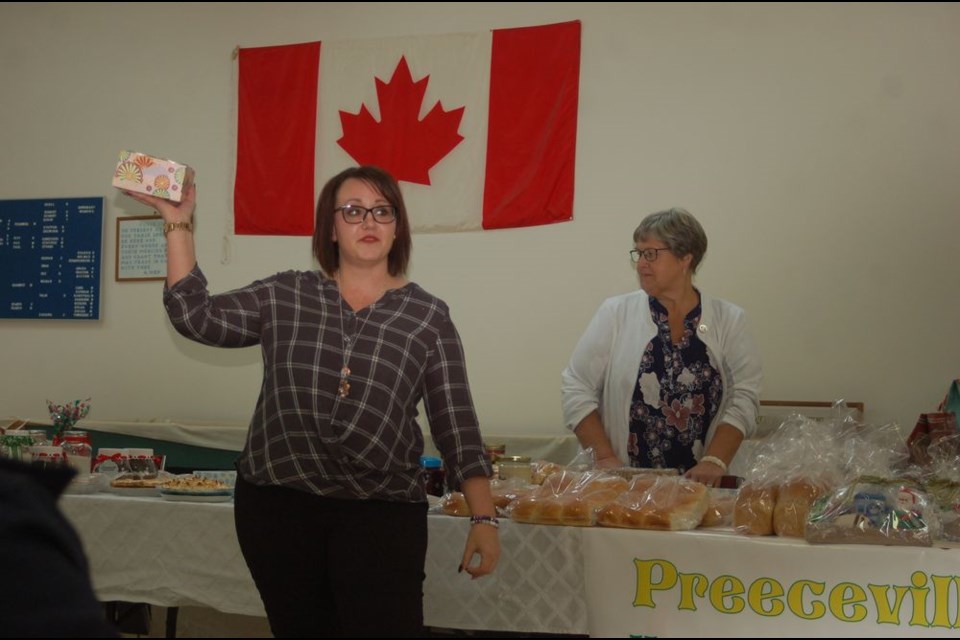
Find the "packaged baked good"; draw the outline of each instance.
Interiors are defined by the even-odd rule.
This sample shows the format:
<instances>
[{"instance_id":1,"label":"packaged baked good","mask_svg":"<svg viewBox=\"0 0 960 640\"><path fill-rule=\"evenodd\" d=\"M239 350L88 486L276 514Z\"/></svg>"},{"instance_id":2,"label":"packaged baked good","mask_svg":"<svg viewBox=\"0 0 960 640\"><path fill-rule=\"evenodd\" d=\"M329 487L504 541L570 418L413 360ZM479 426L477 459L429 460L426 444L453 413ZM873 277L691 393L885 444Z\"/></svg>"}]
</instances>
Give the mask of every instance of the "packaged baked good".
<instances>
[{"instance_id":1,"label":"packaged baked good","mask_svg":"<svg viewBox=\"0 0 960 640\"><path fill-rule=\"evenodd\" d=\"M773 514L776 503L778 491L778 486L774 484L761 484L749 481L740 487L735 503L733 515L733 525L736 532L745 535L771 535L773 531Z\"/></svg>"},{"instance_id":2,"label":"packaged baked good","mask_svg":"<svg viewBox=\"0 0 960 640\"><path fill-rule=\"evenodd\" d=\"M599 509L612 501L620 494L627 490L628 484L626 480L600 471L591 471L579 472L567 470L552 474L544 483L529 495L519 498L510 504L507 511L511 519L521 522L541 524L580 526L593 526L596 521L596 514Z\"/></svg>"},{"instance_id":3,"label":"packaged baked good","mask_svg":"<svg viewBox=\"0 0 960 640\"><path fill-rule=\"evenodd\" d=\"M817 499L810 510L805 529L805 539L812 543L838 543L928 546L941 535L941 523L938 509L931 498L915 484L894 480L867 478L843 486Z\"/></svg>"},{"instance_id":4,"label":"packaged baked good","mask_svg":"<svg viewBox=\"0 0 960 640\"><path fill-rule=\"evenodd\" d=\"M700 523L701 527L731 526L733 519L733 513L738 491L737 489L710 487L708 490L708 498L707 507L703 517Z\"/></svg>"},{"instance_id":5,"label":"packaged baked good","mask_svg":"<svg viewBox=\"0 0 960 640\"><path fill-rule=\"evenodd\" d=\"M538 460L532 463L532 483L538 485L542 485L545 480L552 474L565 469L564 465L544 460Z\"/></svg>"},{"instance_id":6,"label":"packaged baked good","mask_svg":"<svg viewBox=\"0 0 960 640\"><path fill-rule=\"evenodd\" d=\"M773 532L779 536L796 537L803 538L808 513L815 499L827 491L826 483L807 477L799 477L783 483L779 487L775 507L773 513Z\"/></svg>"},{"instance_id":7,"label":"packaged baked good","mask_svg":"<svg viewBox=\"0 0 960 640\"><path fill-rule=\"evenodd\" d=\"M450 492L440 498L439 506L444 514L452 516L463 517L468 517L472 515L464 495L460 492Z\"/></svg>"},{"instance_id":8,"label":"packaged baked good","mask_svg":"<svg viewBox=\"0 0 960 640\"><path fill-rule=\"evenodd\" d=\"M619 496L611 503L598 510L596 523L602 526L663 530L687 530L695 528L699 525L707 509L708 501L708 491L706 485L683 478L659 475L637 475L631 483L630 489Z\"/></svg>"}]
</instances>

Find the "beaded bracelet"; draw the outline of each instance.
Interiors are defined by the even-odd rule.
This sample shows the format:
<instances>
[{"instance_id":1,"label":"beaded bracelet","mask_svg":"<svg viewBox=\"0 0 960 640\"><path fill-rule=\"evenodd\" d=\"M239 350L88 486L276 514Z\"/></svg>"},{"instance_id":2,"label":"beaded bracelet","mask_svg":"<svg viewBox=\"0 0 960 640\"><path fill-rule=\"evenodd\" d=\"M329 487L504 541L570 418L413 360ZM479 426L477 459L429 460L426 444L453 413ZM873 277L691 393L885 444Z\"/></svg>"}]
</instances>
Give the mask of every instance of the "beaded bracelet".
<instances>
[{"instance_id":1,"label":"beaded bracelet","mask_svg":"<svg viewBox=\"0 0 960 640\"><path fill-rule=\"evenodd\" d=\"M721 468L721 469L725 474L728 468L726 463L721 459L715 456L706 455L700 458L699 462L706 462L711 463Z\"/></svg>"},{"instance_id":2,"label":"beaded bracelet","mask_svg":"<svg viewBox=\"0 0 960 640\"><path fill-rule=\"evenodd\" d=\"M484 524L492 526L495 528L499 528L499 520L495 517L491 516L479 515L475 515L470 517L470 521L472 525L480 524Z\"/></svg>"}]
</instances>

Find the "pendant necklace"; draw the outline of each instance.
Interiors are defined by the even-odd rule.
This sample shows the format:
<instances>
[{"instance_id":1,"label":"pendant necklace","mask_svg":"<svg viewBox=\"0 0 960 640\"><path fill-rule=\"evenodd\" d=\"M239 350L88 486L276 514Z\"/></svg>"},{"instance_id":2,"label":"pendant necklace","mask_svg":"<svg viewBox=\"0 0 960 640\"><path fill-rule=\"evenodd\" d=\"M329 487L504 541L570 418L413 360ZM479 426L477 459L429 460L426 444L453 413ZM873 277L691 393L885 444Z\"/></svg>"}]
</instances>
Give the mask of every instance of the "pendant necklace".
<instances>
[{"instance_id":1,"label":"pendant necklace","mask_svg":"<svg viewBox=\"0 0 960 640\"><path fill-rule=\"evenodd\" d=\"M344 327L344 322L343 318L346 312L346 302L343 294L342 283L339 272L336 277L340 298L340 304L339 315L341 334L341 343L343 355L343 365L340 371L340 377L338 385L338 397L345 398L349 396L351 386L349 380L351 373L349 366L349 360L362 331L373 312L372 306L376 302L370 304L367 310L367 316L359 323L354 338L347 337Z\"/></svg>"}]
</instances>

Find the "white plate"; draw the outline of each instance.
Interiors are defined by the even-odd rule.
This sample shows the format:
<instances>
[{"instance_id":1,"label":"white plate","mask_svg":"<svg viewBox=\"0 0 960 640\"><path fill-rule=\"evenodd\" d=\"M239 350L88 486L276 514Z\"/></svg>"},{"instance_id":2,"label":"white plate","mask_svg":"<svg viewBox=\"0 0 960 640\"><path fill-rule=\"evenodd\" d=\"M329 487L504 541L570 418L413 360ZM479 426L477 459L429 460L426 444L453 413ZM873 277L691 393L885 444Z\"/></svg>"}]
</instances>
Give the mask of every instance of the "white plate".
<instances>
[{"instance_id":1,"label":"white plate","mask_svg":"<svg viewBox=\"0 0 960 640\"><path fill-rule=\"evenodd\" d=\"M107 491L118 495L134 497L155 497L159 495L160 491L158 487L130 488L108 486Z\"/></svg>"},{"instance_id":2,"label":"white plate","mask_svg":"<svg viewBox=\"0 0 960 640\"><path fill-rule=\"evenodd\" d=\"M194 496L220 496L233 494L233 489L229 488L214 488L192 487L168 487L164 486L160 488L160 494Z\"/></svg>"},{"instance_id":3,"label":"white plate","mask_svg":"<svg viewBox=\"0 0 960 640\"><path fill-rule=\"evenodd\" d=\"M211 503L228 502L233 499L232 494L199 495L179 494L174 494L164 492L160 494L163 499L170 501L197 502L202 503Z\"/></svg>"}]
</instances>

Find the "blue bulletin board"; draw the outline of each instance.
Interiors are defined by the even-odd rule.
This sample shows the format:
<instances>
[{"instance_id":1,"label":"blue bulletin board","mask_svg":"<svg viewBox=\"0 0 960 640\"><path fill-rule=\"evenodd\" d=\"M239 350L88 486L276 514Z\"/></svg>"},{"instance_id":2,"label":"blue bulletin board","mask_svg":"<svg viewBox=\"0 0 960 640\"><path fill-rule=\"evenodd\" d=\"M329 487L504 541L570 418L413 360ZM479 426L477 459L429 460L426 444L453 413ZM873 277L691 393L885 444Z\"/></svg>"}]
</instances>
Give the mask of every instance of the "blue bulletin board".
<instances>
[{"instance_id":1,"label":"blue bulletin board","mask_svg":"<svg viewBox=\"0 0 960 640\"><path fill-rule=\"evenodd\" d=\"M56 198L21 200L0 200L0 318L41 319L99 319L103 222L103 197L91 198Z\"/></svg>"}]
</instances>

